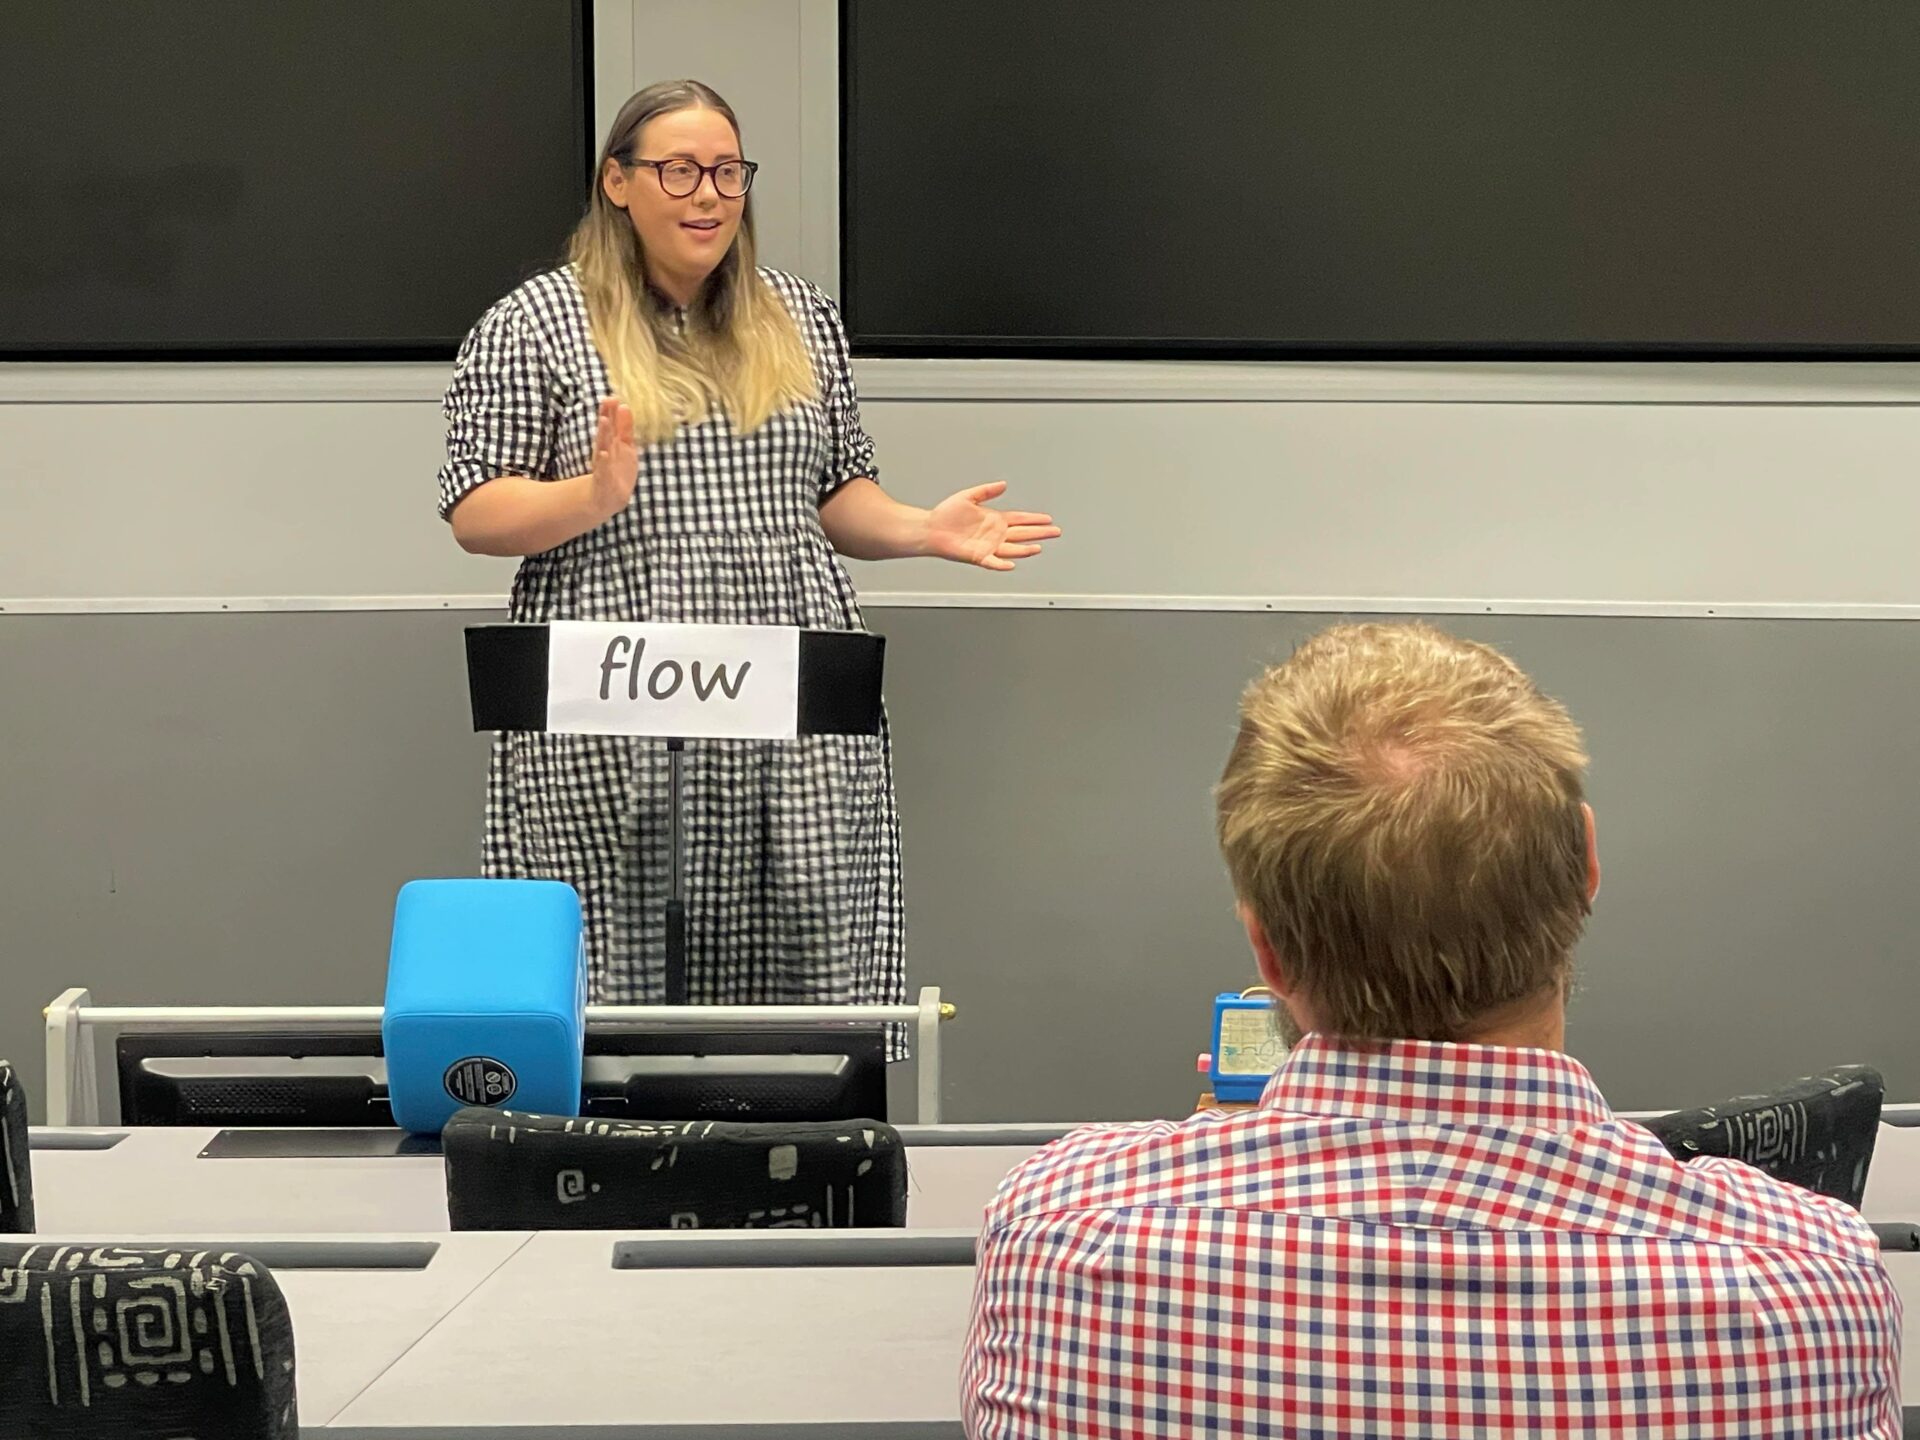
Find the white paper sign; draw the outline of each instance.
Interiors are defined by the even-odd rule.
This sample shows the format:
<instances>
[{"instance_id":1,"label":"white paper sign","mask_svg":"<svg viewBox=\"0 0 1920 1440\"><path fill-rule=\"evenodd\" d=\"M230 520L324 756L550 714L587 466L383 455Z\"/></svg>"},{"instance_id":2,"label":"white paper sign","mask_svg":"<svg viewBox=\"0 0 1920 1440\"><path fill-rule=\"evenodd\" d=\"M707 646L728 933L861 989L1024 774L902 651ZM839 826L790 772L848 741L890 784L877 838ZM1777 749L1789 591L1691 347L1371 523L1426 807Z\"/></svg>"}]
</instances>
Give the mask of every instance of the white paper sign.
<instances>
[{"instance_id":1,"label":"white paper sign","mask_svg":"<svg viewBox=\"0 0 1920 1440\"><path fill-rule=\"evenodd\" d=\"M799 629L790 627L556 622L550 626L547 716L548 731L688 738L791 739L797 735Z\"/></svg>"}]
</instances>

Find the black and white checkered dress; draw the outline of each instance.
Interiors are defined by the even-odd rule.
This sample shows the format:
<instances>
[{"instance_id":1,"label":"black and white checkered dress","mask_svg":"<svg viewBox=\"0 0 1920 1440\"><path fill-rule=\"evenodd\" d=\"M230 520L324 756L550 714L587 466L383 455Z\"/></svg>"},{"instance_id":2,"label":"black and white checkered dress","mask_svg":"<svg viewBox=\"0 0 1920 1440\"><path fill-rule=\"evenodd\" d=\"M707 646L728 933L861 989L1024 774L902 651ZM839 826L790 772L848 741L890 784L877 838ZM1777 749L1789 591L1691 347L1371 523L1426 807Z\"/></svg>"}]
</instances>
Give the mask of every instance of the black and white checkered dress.
<instances>
[{"instance_id":1,"label":"black and white checkered dress","mask_svg":"<svg viewBox=\"0 0 1920 1440\"><path fill-rule=\"evenodd\" d=\"M843 330L832 302L812 284L775 270L761 271L793 313L814 363L820 395L742 437L722 418L683 428L667 443L642 448L634 501L609 523L521 564L509 604L514 621L605 620L864 628L851 579L829 545L818 515L821 501L853 477L876 477L872 443L860 423ZM689 999L696 1003L896 1003L904 997L904 930L898 829L888 739L880 737L811 736L792 743L688 742L684 772ZM491 876L560 878L576 886L584 903L596 1002L655 1003L662 999L668 852L667 765L661 742L617 737L512 733L496 737L488 784L484 871ZM588 472L599 403L613 388L590 336L584 297L570 268L534 277L490 308L463 343L443 406L449 429L438 497L443 517L472 488L504 473L554 479Z\"/></svg>"}]
</instances>

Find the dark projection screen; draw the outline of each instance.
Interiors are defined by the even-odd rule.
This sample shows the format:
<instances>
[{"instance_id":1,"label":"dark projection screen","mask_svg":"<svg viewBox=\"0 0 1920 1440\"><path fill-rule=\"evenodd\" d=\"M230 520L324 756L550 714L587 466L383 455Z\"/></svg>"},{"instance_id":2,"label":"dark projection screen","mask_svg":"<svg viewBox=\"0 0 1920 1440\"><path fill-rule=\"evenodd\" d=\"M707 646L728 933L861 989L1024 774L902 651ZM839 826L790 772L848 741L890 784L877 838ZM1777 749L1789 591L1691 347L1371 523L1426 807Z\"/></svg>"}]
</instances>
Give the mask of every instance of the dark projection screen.
<instances>
[{"instance_id":1,"label":"dark projection screen","mask_svg":"<svg viewBox=\"0 0 1920 1440\"><path fill-rule=\"evenodd\" d=\"M1312 0L913 0L843 0L843 307L856 343L869 354L1786 356L1920 354L1920 5L1886 0Z\"/></svg>"},{"instance_id":2,"label":"dark projection screen","mask_svg":"<svg viewBox=\"0 0 1920 1440\"><path fill-rule=\"evenodd\" d=\"M14 5L0 25L0 359L103 356L445 358L490 302L535 269L554 262L581 207L592 159L586 0L44 0Z\"/></svg>"}]
</instances>

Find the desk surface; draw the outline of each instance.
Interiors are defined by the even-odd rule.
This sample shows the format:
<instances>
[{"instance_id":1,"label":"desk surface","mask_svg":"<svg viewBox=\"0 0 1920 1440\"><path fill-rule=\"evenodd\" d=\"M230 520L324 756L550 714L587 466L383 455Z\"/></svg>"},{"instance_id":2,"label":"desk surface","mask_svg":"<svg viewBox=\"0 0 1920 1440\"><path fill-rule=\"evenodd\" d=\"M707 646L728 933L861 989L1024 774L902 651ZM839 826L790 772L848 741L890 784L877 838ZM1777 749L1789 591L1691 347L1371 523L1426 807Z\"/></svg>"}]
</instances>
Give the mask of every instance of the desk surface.
<instances>
[{"instance_id":1,"label":"desk surface","mask_svg":"<svg viewBox=\"0 0 1920 1440\"><path fill-rule=\"evenodd\" d=\"M370 1158L198 1158L217 1132L212 1129L153 1127L128 1130L109 1149L35 1149L31 1158L39 1228L48 1232L130 1233L187 1232L369 1234L446 1231L449 1226L442 1159L436 1155L393 1155ZM972 1144L909 1145L909 1229L977 1228L986 1204L1007 1172L1035 1146Z\"/></svg>"},{"instance_id":2,"label":"desk surface","mask_svg":"<svg viewBox=\"0 0 1920 1440\"><path fill-rule=\"evenodd\" d=\"M447 1234L440 1164L435 1156L355 1160L197 1160L211 1130L133 1131L110 1150L36 1150L36 1195L47 1240L198 1242L244 1249L254 1241L430 1239L443 1247L424 1271L275 1270L293 1313L303 1429L348 1440L452 1440L458 1436L509 1435L518 1440L733 1440L794 1433L908 1440L958 1436L957 1370L974 1273L969 1266L614 1270L612 1232ZM918 1229L969 1234L997 1180L1030 1146L914 1146L910 1216ZM1920 1128L1882 1127L1866 1209L1873 1219L1920 1219ZM1920 1253L1885 1256L1909 1314L1920 1314ZM1905 1395L1920 1399L1920 1344L1902 1358ZM862 1243L860 1232L815 1232L811 1237L835 1246ZM735 1236L744 1246L793 1234ZM403 1213L426 1219L420 1226L391 1223Z\"/></svg>"},{"instance_id":3,"label":"desk surface","mask_svg":"<svg viewBox=\"0 0 1920 1440\"><path fill-rule=\"evenodd\" d=\"M538 1234L488 1277L471 1297L338 1415L335 1427L353 1433L451 1436L486 1428L567 1427L565 1434L679 1437L703 1427L821 1427L821 1434L843 1434L856 1427L941 1427L925 1433L958 1433L958 1370L974 1275L972 1267L683 1270L614 1270L614 1233L570 1232ZM859 1244L857 1237L817 1235L836 1249Z\"/></svg>"},{"instance_id":4,"label":"desk surface","mask_svg":"<svg viewBox=\"0 0 1920 1440\"><path fill-rule=\"evenodd\" d=\"M1920 1334L1915 1334L1913 1317L1920 1315L1920 1253L1904 1252L1884 1252L1882 1258L1901 1297L1907 1328L1901 1359L1901 1387L1903 1400L1910 1418L1909 1433L1914 1433L1911 1418L1920 1414L1920 1370Z\"/></svg>"},{"instance_id":5,"label":"desk surface","mask_svg":"<svg viewBox=\"0 0 1920 1440\"><path fill-rule=\"evenodd\" d=\"M960 1436L958 1367L974 1278L971 1268L682 1271L615 1271L611 1264L614 1234L538 1234L488 1277L478 1290L336 1416L326 1432L346 1440L442 1440L506 1433L520 1440L722 1440L809 1434L899 1440ZM1888 1265L1910 1313L1920 1301L1920 1255L1891 1255ZM1920 1356L1903 1359L1903 1392L1920 1395ZM1906 1432L1920 1433L1920 1411L1908 1410ZM813 1237L840 1247L860 1238Z\"/></svg>"},{"instance_id":6,"label":"desk surface","mask_svg":"<svg viewBox=\"0 0 1920 1440\"><path fill-rule=\"evenodd\" d=\"M150 1127L123 1131L110 1149L35 1149L32 1158L37 1213L41 1230L98 1233L195 1233L370 1234L448 1230L443 1164L436 1155L393 1155L370 1158L198 1158L215 1129ZM1004 1174L1037 1146L1031 1139L1019 1144L996 1143L994 1127L945 1127L909 1146L909 1229L975 1228ZM1920 1220L1920 1126L1881 1125L1863 1211L1873 1221Z\"/></svg>"},{"instance_id":7,"label":"desk surface","mask_svg":"<svg viewBox=\"0 0 1920 1440\"><path fill-rule=\"evenodd\" d=\"M271 1268L287 1301L294 1334L297 1394L303 1430L326 1427L347 1404L399 1364L427 1333L455 1311L494 1273L533 1238L529 1233L489 1232L484 1234L363 1236L364 1241L430 1241L439 1247L423 1270ZM227 1232L194 1234L176 1231L151 1231L144 1235L69 1231L34 1237L47 1245L115 1243L246 1250L308 1240L321 1252L339 1236L251 1237Z\"/></svg>"}]
</instances>

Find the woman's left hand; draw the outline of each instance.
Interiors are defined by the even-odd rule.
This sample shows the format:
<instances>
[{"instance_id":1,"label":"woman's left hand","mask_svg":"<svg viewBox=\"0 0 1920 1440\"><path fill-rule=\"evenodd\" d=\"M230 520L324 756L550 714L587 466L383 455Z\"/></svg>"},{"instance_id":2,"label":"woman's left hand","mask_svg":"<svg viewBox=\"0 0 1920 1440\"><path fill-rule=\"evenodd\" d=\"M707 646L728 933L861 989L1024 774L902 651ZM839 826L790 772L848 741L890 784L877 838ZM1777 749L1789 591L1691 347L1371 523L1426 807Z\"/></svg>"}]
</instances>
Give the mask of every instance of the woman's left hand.
<instances>
[{"instance_id":1,"label":"woman's left hand","mask_svg":"<svg viewBox=\"0 0 1920 1440\"><path fill-rule=\"evenodd\" d=\"M926 554L999 571L1013 570L1017 561L1041 554L1042 542L1061 536L1062 532L1049 515L1029 512L996 511L985 504L1006 492L1007 482L994 482L957 492L928 511Z\"/></svg>"}]
</instances>

